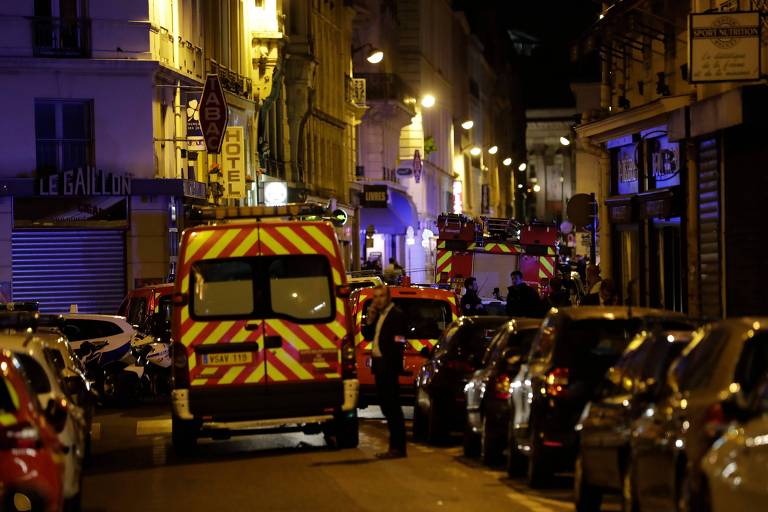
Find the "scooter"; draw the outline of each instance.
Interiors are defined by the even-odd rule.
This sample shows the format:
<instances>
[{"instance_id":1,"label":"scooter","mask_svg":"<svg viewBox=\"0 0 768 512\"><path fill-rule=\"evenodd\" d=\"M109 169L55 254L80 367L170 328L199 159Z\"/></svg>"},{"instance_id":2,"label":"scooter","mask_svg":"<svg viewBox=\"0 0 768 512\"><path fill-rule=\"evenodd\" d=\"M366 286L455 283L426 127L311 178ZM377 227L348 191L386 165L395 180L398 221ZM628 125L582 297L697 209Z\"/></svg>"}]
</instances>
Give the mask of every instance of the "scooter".
<instances>
[{"instance_id":1,"label":"scooter","mask_svg":"<svg viewBox=\"0 0 768 512\"><path fill-rule=\"evenodd\" d=\"M151 397L170 396L171 384L171 368L172 360L170 352L170 344L160 341L153 336L137 336L132 344L132 352L136 360L136 365L142 368L143 372L140 378L142 394Z\"/></svg>"}]
</instances>

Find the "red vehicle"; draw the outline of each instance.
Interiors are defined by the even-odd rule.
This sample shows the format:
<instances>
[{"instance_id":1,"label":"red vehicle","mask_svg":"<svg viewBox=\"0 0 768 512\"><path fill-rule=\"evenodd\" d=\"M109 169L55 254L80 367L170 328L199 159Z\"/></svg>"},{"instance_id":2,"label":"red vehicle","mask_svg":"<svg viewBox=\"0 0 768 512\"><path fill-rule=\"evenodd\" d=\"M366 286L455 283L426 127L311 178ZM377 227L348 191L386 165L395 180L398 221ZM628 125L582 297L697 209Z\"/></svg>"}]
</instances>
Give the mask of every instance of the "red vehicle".
<instances>
[{"instance_id":1,"label":"red vehicle","mask_svg":"<svg viewBox=\"0 0 768 512\"><path fill-rule=\"evenodd\" d=\"M54 430L39 407L37 398L30 389L17 361L9 351L0 351L0 510L43 510L52 512L61 510L63 504L62 483L64 458L63 449Z\"/></svg>"},{"instance_id":2,"label":"red vehicle","mask_svg":"<svg viewBox=\"0 0 768 512\"><path fill-rule=\"evenodd\" d=\"M415 396L415 377L426 358L445 328L459 316L456 296L452 291L446 290L413 286L389 286L394 303L404 312L409 321L404 358L404 370L400 378L401 396L409 399ZM375 403L375 383L371 368L371 358L372 342L365 340L361 332L361 327L366 320L367 309L372 300L374 288L365 288L354 291L350 299L353 309L355 325L355 342L357 358L358 378L360 382L361 402L366 403Z\"/></svg>"},{"instance_id":3,"label":"red vehicle","mask_svg":"<svg viewBox=\"0 0 768 512\"><path fill-rule=\"evenodd\" d=\"M174 292L174 283L164 283L142 287L129 291L126 297L122 303L117 314L120 316L124 316L131 325L136 326L143 330L147 330L149 326L149 321L156 315L162 315L164 319L170 321L171 303L171 299Z\"/></svg>"}]
</instances>

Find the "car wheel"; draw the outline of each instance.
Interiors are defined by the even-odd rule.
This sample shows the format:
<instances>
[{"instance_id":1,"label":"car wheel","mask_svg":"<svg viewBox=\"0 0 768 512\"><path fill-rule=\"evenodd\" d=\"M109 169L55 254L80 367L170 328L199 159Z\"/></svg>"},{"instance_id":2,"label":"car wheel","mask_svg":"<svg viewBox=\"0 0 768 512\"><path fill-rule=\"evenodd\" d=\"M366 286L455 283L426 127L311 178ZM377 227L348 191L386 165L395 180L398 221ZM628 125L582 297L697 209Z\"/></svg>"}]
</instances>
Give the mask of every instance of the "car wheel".
<instances>
[{"instance_id":1,"label":"car wheel","mask_svg":"<svg viewBox=\"0 0 768 512\"><path fill-rule=\"evenodd\" d=\"M582 456L580 453L575 461L574 480L574 497L575 507L577 512L599 512L602 500L602 492L597 488L589 484L586 480L583 469L583 463Z\"/></svg>"},{"instance_id":2,"label":"car wheel","mask_svg":"<svg viewBox=\"0 0 768 512\"><path fill-rule=\"evenodd\" d=\"M486 416L484 416L482 423L480 445L480 454L482 462L487 465L494 465L500 462L502 451L499 441L490 431L490 427Z\"/></svg>"},{"instance_id":3,"label":"car wheel","mask_svg":"<svg viewBox=\"0 0 768 512\"><path fill-rule=\"evenodd\" d=\"M351 414L347 414L341 413L336 415L335 419L328 425L324 436L327 444L332 448L343 449L356 448L359 443L359 427L357 414L354 410Z\"/></svg>"},{"instance_id":4,"label":"car wheel","mask_svg":"<svg viewBox=\"0 0 768 512\"><path fill-rule=\"evenodd\" d=\"M537 432L533 431L531 438L531 450L528 459L527 477L529 486L535 489L545 487L550 481L552 472L550 462L546 457Z\"/></svg>"},{"instance_id":5,"label":"car wheel","mask_svg":"<svg viewBox=\"0 0 768 512\"><path fill-rule=\"evenodd\" d=\"M468 419L465 425L463 442L464 456L467 457L477 457L480 452L480 440L477 434L473 430L469 424Z\"/></svg>"},{"instance_id":6,"label":"car wheel","mask_svg":"<svg viewBox=\"0 0 768 512\"><path fill-rule=\"evenodd\" d=\"M639 505L636 494L636 489L634 479L631 459L627 461L622 480L622 512L639 512Z\"/></svg>"},{"instance_id":7,"label":"car wheel","mask_svg":"<svg viewBox=\"0 0 768 512\"><path fill-rule=\"evenodd\" d=\"M525 457L518 449L514 431L514 424L510 421L507 438L508 442L507 444L508 448L506 468L509 477L519 477L525 473L526 463L527 462Z\"/></svg>"},{"instance_id":8,"label":"car wheel","mask_svg":"<svg viewBox=\"0 0 768 512\"><path fill-rule=\"evenodd\" d=\"M188 454L194 450L197 444L200 428L198 423L193 420L182 420L175 417L172 417L172 444L177 454L182 455Z\"/></svg>"}]
</instances>

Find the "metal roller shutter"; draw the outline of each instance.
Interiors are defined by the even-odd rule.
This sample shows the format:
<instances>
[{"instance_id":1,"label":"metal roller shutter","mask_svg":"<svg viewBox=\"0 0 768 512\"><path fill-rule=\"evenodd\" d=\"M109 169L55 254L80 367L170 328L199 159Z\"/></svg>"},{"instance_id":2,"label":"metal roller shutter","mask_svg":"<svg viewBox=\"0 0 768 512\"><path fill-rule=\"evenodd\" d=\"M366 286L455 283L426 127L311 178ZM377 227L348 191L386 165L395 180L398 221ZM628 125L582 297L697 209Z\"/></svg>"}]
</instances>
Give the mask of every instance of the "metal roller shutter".
<instances>
[{"instance_id":1,"label":"metal roller shutter","mask_svg":"<svg viewBox=\"0 0 768 512\"><path fill-rule=\"evenodd\" d=\"M721 258L721 210L720 187L720 162L719 139L713 138L700 141L698 145L698 187L697 198L699 233L699 258L700 300L702 315L710 317L722 317Z\"/></svg>"},{"instance_id":2,"label":"metal roller shutter","mask_svg":"<svg viewBox=\"0 0 768 512\"><path fill-rule=\"evenodd\" d=\"M27 231L15 231L12 236L12 287L13 301L35 300L40 302L40 311L56 313L69 311L70 304L77 304L79 312L115 314L125 294L125 235L123 231L111 230L31 230Z\"/></svg>"}]
</instances>

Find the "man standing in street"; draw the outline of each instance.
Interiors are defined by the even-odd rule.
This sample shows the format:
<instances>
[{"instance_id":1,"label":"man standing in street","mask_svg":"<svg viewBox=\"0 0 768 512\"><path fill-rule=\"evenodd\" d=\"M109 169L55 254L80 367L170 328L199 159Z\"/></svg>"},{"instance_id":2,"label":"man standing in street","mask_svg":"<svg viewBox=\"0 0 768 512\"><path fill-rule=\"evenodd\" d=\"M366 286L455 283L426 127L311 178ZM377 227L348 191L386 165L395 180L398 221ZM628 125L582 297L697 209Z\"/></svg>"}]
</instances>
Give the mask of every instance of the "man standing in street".
<instances>
[{"instance_id":1,"label":"man standing in street","mask_svg":"<svg viewBox=\"0 0 768 512\"><path fill-rule=\"evenodd\" d=\"M373 342L372 351L372 370L375 377L378 398L381 409L387 421L390 437L389 451L375 455L381 459L389 459L406 457L405 421L400 403L399 383L398 378L403 369L403 352L407 327L407 321L403 312L392 303L389 287L381 285L375 288L372 302L367 311L366 323L362 328L362 333L365 339Z\"/></svg>"},{"instance_id":2,"label":"man standing in street","mask_svg":"<svg viewBox=\"0 0 768 512\"><path fill-rule=\"evenodd\" d=\"M508 292L506 310L508 316L513 317L525 317L534 318L543 316L543 308L539 297L536 291L524 282L522 273L519 271L514 271L510 274L512 281L512 286L508 287Z\"/></svg>"},{"instance_id":3,"label":"man standing in street","mask_svg":"<svg viewBox=\"0 0 768 512\"><path fill-rule=\"evenodd\" d=\"M468 277L464 282L465 292L461 299L461 307L462 315L467 316L482 315L486 313L478 293L478 286L476 278L472 277Z\"/></svg>"}]
</instances>

